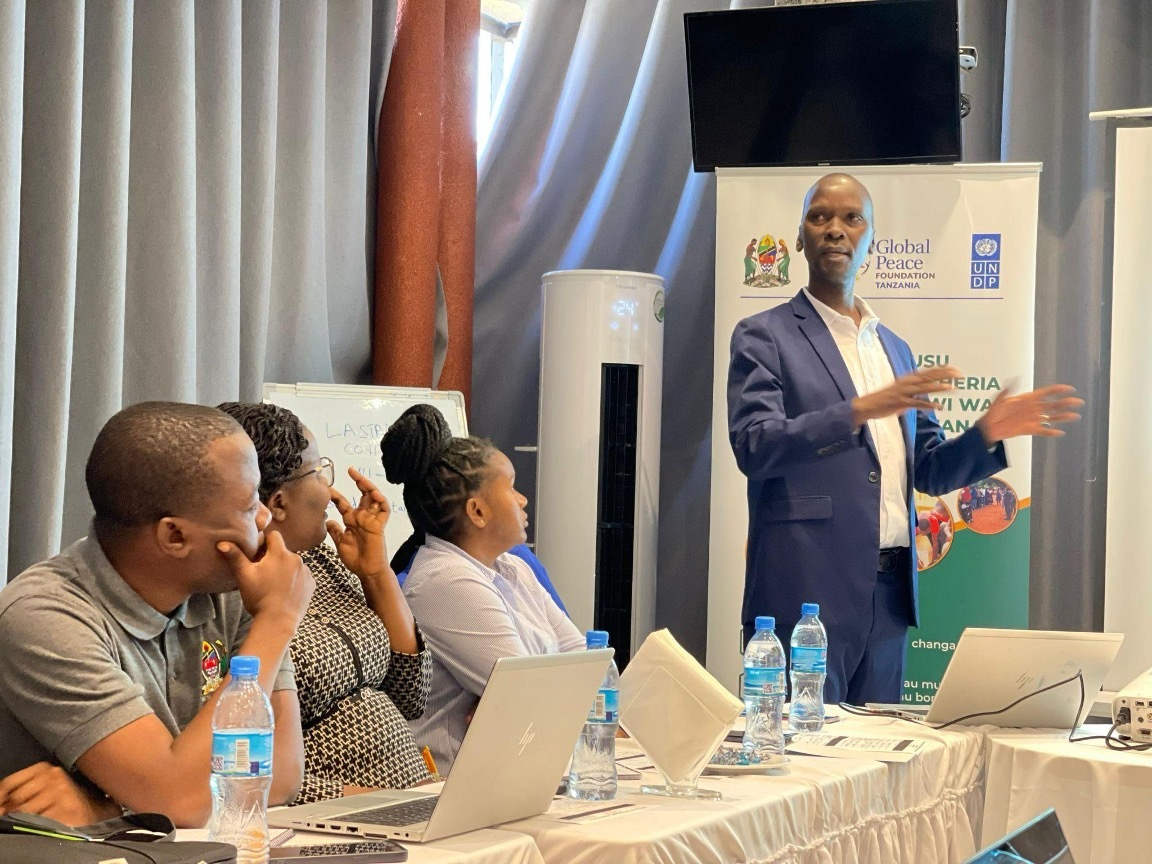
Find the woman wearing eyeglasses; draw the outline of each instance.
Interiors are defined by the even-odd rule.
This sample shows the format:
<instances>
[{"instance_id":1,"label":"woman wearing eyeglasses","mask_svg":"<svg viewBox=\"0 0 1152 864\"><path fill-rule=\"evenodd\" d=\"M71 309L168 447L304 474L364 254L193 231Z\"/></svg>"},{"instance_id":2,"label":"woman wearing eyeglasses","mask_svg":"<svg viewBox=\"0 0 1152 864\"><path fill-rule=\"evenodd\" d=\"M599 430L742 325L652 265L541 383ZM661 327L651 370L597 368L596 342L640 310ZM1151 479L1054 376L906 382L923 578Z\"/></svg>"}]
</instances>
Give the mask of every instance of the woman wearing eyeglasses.
<instances>
[{"instance_id":1,"label":"woman wearing eyeglasses","mask_svg":"<svg viewBox=\"0 0 1152 864\"><path fill-rule=\"evenodd\" d=\"M349 473L363 496L355 508L334 487L333 462L320 456L315 438L291 411L270 404L224 403L218 407L238 420L255 444L261 475L259 497L272 514L268 529L280 532L288 549L299 552L317 581L312 601L291 645L300 701L305 747L305 777L295 803L307 803L376 788L407 788L430 777L406 721L422 716L431 686L432 663L388 560L383 534L390 512L387 500L372 482L351 468ZM328 503L334 502L344 521L325 521ZM336 548L323 544L326 534L332 538Z\"/></svg>"}]
</instances>

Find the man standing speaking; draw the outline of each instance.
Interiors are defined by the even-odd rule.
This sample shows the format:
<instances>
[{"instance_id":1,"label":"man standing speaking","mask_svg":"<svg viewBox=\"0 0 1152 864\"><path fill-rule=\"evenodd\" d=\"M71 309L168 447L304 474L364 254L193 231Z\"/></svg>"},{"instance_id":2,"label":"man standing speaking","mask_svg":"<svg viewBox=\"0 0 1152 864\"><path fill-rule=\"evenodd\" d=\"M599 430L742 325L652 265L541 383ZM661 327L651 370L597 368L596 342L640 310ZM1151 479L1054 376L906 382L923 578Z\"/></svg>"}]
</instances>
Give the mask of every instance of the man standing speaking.
<instances>
[{"instance_id":1,"label":"man standing speaking","mask_svg":"<svg viewBox=\"0 0 1152 864\"><path fill-rule=\"evenodd\" d=\"M1062 436L1056 425L1078 419L1081 404L1069 385L1053 385L1015 396L1003 391L969 431L946 441L927 394L948 390L959 371L949 366L916 370L910 346L881 323L869 305L854 294L856 275L874 247L873 205L867 189L850 174L830 174L820 179L806 194L796 249L805 255L810 281L790 302L741 320L733 332L727 389L729 436L739 468L748 478L749 532L742 618L746 639L757 615L774 614L785 644L804 602L818 602L829 636L825 702L898 702L902 694L906 629L917 624L917 561L909 545L914 534L913 488L937 496L989 476L1007 466L1003 441L1020 435Z\"/></svg>"}]
</instances>

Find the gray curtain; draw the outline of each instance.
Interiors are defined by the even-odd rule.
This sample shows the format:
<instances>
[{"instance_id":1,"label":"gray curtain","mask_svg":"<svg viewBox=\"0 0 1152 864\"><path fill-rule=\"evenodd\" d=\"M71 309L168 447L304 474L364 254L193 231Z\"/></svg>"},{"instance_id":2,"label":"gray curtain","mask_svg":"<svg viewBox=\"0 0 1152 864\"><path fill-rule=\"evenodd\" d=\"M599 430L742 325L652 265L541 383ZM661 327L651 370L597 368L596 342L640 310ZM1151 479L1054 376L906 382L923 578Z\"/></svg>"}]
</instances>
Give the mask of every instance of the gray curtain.
<instances>
[{"instance_id":1,"label":"gray curtain","mask_svg":"<svg viewBox=\"0 0 1152 864\"><path fill-rule=\"evenodd\" d=\"M83 533L90 511L83 483L83 463L100 425L122 405L149 398L203 402L259 398L263 381L357 382L370 366L368 254L374 206L373 129L394 29L396 0L349 0L331 4L248 0L0 0L0 479L0 557L11 576Z\"/></svg>"},{"instance_id":2,"label":"gray curtain","mask_svg":"<svg viewBox=\"0 0 1152 864\"><path fill-rule=\"evenodd\" d=\"M962 0L961 42L978 46L981 65L962 82L973 98L973 113L965 122L965 158L970 161L1042 161L1037 258L1036 383L1067 382L1076 386L1088 403L1084 420L1059 441L1038 440L1034 446L1030 626L1054 629L1102 629L1106 522L1108 408L1109 398L1142 398L1142 394L1108 394L1111 311L1111 235L1113 146L1104 124L1087 120L1089 111L1152 106L1152 5L1145 0Z\"/></svg>"},{"instance_id":3,"label":"gray curtain","mask_svg":"<svg viewBox=\"0 0 1152 864\"><path fill-rule=\"evenodd\" d=\"M772 4L693 0L537 0L524 27L519 56L500 117L481 164L478 210L473 429L494 438L503 449L536 442L539 363L539 279L545 270L580 267L650 270L664 276L667 286L657 619L700 659L705 651L713 336L714 180L691 170L682 16L684 12ZM1106 232L1111 166L1102 129L1088 124L1088 110L1152 105L1152 5L1144 0L961 0L961 42L978 46L981 66L962 81L975 106L964 127L967 161L1042 161L1036 336L1036 381L1074 383L1090 402L1086 420L1059 442L1037 442L1034 453L1031 626L1097 629L1102 625L1110 259ZM535 464L528 454L513 455L523 488L534 489Z\"/></svg>"},{"instance_id":4,"label":"gray curtain","mask_svg":"<svg viewBox=\"0 0 1152 864\"><path fill-rule=\"evenodd\" d=\"M710 424L712 376L715 175L692 172L682 18L685 11L729 8L726 0L704 4L698 0L539 0L531 7L503 106L481 163L478 196L477 255L472 430L491 437L505 450L536 441L539 367L540 275L549 270L587 267L657 272L666 280L664 381L657 620L699 657L704 656L706 615ZM513 453L520 488L535 489L534 455Z\"/></svg>"}]
</instances>

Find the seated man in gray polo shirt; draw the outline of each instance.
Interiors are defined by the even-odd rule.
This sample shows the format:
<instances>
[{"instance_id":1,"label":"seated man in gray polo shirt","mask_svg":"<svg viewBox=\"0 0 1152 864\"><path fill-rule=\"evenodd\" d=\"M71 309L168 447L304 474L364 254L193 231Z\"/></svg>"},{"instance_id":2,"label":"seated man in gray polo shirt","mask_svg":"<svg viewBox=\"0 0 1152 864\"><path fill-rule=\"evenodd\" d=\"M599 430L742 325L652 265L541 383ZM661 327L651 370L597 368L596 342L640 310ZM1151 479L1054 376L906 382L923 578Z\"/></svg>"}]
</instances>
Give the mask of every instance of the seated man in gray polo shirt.
<instances>
[{"instance_id":1,"label":"seated man in gray polo shirt","mask_svg":"<svg viewBox=\"0 0 1152 864\"><path fill-rule=\"evenodd\" d=\"M166 813L180 826L202 826L210 814L211 716L232 655L255 655L261 660L260 683L270 695L276 718L271 804L292 800L303 775L303 748L298 704L287 646L307 608L315 583L298 555L288 552L278 532L261 535L270 515L258 497L260 473L253 444L236 422L215 408L154 401L129 407L111 418L98 435L86 467L86 485L96 513L89 534L54 558L29 568L0 592L0 810L41 813L77 825L119 814L119 807Z\"/></svg>"}]
</instances>

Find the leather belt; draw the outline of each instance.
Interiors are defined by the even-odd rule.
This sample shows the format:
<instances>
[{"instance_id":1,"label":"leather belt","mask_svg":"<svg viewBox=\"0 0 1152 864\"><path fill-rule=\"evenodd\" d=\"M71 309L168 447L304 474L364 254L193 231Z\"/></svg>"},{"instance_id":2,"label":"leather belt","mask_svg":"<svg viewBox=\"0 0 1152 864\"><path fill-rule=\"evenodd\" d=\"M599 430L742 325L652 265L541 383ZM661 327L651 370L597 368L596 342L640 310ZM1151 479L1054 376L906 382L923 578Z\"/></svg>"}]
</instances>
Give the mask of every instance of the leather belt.
<instances>
[{"instance_id":1,"label":"leather belt","mask_svg":"<svg viewBox=\"0 0 1152 864\"><path fill-rule=\"evenodd\" d=\"M878 560L877 572L890 573L898 572L902 567L904 560L903 556L908 552L908 547L894 547L880 549Z\"/></svg>"}]
</instances>

